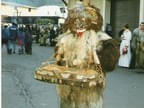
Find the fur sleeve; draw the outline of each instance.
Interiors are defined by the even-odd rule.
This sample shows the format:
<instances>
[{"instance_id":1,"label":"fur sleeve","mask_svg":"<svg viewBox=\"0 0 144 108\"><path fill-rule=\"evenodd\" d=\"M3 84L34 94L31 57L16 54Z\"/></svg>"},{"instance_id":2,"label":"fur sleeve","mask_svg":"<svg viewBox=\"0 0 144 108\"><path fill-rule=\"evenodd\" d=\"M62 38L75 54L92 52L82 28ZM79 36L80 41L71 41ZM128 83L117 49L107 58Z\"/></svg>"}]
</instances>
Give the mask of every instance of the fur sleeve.
<instances>
[{"instance_id":1,"label":"fur sleeve","mask_svg":"<svg viewBox=\"0 0 144 108\"><path fill-rule=\"evenodd\" d=\"M62 66L63 65L65 65L65 61L63 60L64 56L64 54L63 50L60 46L56 45L58 46L55 46L55 53L54 57L56 61L56 65L57 64Z\"/></svg>"},{"instance_id":2,"label":"fur sleeve","mask_svg":"<svg viewBox=\"0 0 144 108\"><path fill-rule=\"evenodd\" d=\"M102 47L103 45L102 50L99 51L98 54L102 68L105 72L111 71L114 70L115 66L116 65L120 54L119 53L119 46L117 41L113 39L111 39L103 41Z\"/></svg>"}]
</instances>

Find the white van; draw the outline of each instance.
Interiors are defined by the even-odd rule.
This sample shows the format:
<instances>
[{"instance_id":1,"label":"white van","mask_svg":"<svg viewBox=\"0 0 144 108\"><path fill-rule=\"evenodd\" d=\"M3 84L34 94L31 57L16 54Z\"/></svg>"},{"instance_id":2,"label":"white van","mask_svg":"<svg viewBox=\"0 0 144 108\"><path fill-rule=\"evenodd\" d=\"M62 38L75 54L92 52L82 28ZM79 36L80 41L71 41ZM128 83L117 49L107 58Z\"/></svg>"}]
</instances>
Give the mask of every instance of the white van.
<instances>
[{"instance_id":1,"label":"white van","mask_svg":"<svg viewBox=\"0 0 144 108\"><path fill-rule=\"evenodd\" d=\"M68 13L67 8L63 6L64 7L60 6L42 6L38 8L37 9L37 16L45 16L56 17L65 18L63 19L67 18Z\"/></svg>"}]
</instances>

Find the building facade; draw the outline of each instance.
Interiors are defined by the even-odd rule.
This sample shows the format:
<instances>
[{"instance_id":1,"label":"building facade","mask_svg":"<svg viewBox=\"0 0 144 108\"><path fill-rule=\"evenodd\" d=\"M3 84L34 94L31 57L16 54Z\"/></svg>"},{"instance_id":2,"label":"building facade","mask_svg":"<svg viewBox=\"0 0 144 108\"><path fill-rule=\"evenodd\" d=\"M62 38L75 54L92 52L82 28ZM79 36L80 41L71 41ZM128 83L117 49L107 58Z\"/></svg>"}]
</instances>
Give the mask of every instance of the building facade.
<instances>
[{"instance_id":1,"label":"building facade","mask_svg":"<svg viewBox=\"0 0 144 108\"><path fill-rule=\"evenodd\" d=\"M13 3L7 3L3 2L5 3L2 2L1 7L1 13L2 23L10 23L11 21L15 21L13 22L17 23L17 17L26 16L35 16L36 10L36 8L31 6L24 5Z\"/></svg>"},{"instance_id":2,"label":"building facade","mask_svg":"<svg viewBox=\"0 0 144 108\"><path fill-rule=\"evenodd\" d=\"M111 24L113 31L113 36L116 37L118 36L118 33L122 27L126 24L129 24L131 29L132 30L138 26L141 21L144 21L144 0L83 0L84 5L85 4L89 4L99 8L104 20L104 24L103 29L104 31L106 24ZM72 8L76 2L80 0L70 0L69 3L70 8Z\"/></svg>"},{"instance_id":3,"label":"building facade","mask_svg":"<svg viewBox=\"0 0 144 108\"><path fill-rule=\"evenodd\" d=\"M105 1L105 5L104 3L103 6L105 10L102 11L104 11L103 14L105 20L104 23L106 24L108 23L112 25L113 31L113 35L114 37L118 37L118 34L121 29L125 24L129 24L131 30L133 30L137 27L139 26L140 22L144 21L144 0L103 0Z\"/></svg>"},{"instance_id":4,"label":"building facade","mask_svg":"<svg viewBox=\"0 0 144 108\"><path fill-rule=\"evenodd\" d=\"M90 2L90 4L95 6L99 8L103 17L104 21L103 31L105 29L105 25L107 24L111 24L112 25L113 33L114 37L117 37L120 30L125 24L129 24L131 29L132 30L138 26L141 21L144 21L144 0L85 0L83 1ZM11 3L12 4L9 4L2 2L1 8L2 18L2 22L4 18L8 16L37 16L36 13L37 13L36 11L38 7L33 7L29 5L21 5L15 6ZM70 0L71 3L77 1L75 0Z\"/></svg>"},{"instance_id":5,"label":"building facade","mask_svg":"<svg viewBox=\"0 0 144 108\"><path fill-rule=\"evenodd\" d=\"M50 21L53 17L54 21L55 19L58 20L59 18L61 23L62 21L60 20L64 20L67 16L67 11L65 7L60 5L61 6L51 5L46 5L37 7L33 7L28 5L20 4L16 3L2 2L1 7L1 13L2 19L2 23L11 23L12 21L20 24L24 23L25 24L36 23L36 20L42 17L43 19L47 19L47 17L51 18L49 19Z\"/></svg>"}]
</instances>

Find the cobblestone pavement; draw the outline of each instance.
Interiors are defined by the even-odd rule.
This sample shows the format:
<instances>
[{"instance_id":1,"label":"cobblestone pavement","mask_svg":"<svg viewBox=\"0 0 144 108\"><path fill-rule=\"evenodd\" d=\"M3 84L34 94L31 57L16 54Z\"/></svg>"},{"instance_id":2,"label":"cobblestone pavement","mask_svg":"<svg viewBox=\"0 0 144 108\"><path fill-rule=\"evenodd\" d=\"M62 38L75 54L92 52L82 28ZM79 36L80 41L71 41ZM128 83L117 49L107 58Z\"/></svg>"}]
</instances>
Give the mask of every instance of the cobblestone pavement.
<instances>
[{"instance_id":1,"label":"cobblestone pavement","mask_svg":"<svg viewBox=\"0 0 144 108\"><path fill-rule=\"evenodd\" d=\"M55 85L42 82L35 80L33 75L36 68L39 67L42 62L46 61L50 58L52 58L53 52L53 47L41 47L35 44L33 46L33 53L30 57L30 55L21 55L15 54L11 55L7 55L5 46L2 49L2 108L59 108L59 99L56 91L56 87ZM107 85L105 93L104 102L105 100L105 108L143 108L144 106L144 92L143 94L144 88L144 70L131 70L117 67L114 72L108 73L107 76Z\"/></svg>"}]
</instances>

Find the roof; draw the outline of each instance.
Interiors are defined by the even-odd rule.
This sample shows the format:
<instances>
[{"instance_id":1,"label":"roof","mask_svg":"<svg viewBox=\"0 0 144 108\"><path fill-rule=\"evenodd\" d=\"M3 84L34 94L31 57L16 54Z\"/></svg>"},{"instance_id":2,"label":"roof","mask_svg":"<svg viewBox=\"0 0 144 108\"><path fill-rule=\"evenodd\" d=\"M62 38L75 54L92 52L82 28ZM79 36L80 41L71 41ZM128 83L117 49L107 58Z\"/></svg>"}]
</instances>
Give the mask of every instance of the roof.
<instances>
[{"instance_id":1,"label":"roof","mask_svg":"<svg viewBox=\"0 0 144 108\"><path fill-rule=\"evenodd\" d=\"M2 0L2 3L7 3L8 4L15 5L13 4L18 5L18 3L20 7L20 5L34 7L39 7L45 5L53 5L64 6L64 2L63 4L62 0Z\"/></svg>"}]
</instances>

